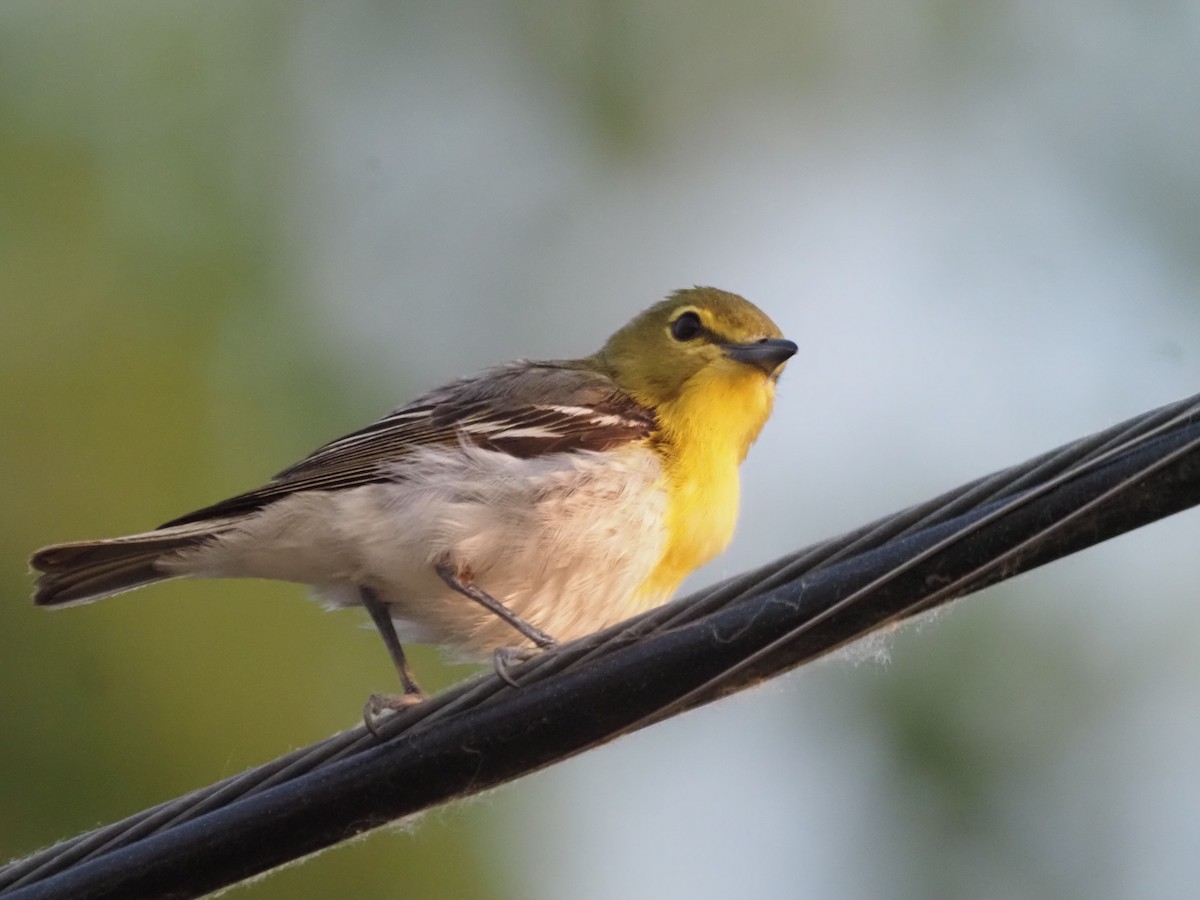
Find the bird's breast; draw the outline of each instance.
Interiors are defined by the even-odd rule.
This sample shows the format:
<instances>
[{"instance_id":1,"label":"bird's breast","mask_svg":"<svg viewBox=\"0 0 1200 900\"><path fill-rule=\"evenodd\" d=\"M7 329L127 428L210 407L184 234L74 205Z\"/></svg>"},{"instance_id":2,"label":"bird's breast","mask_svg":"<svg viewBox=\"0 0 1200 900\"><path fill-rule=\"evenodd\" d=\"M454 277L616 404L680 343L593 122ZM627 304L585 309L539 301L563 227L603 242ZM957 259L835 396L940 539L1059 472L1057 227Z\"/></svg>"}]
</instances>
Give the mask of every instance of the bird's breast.
<instances>
[{"instance_id":1,"label":"bird's breast","mask_svg":"<svg viewBox=\"0 0 1200 900\"><path fill-rule=\"evenodd\" d=\"M643 586L643 591L664 598L672 594L690 573L722 552L732 539L736 523L739 503L739 486L736 457L727 453L708 453L676 459L664 467L667 501L665 536L662 556Z\"/></svg>"}]
</instances>

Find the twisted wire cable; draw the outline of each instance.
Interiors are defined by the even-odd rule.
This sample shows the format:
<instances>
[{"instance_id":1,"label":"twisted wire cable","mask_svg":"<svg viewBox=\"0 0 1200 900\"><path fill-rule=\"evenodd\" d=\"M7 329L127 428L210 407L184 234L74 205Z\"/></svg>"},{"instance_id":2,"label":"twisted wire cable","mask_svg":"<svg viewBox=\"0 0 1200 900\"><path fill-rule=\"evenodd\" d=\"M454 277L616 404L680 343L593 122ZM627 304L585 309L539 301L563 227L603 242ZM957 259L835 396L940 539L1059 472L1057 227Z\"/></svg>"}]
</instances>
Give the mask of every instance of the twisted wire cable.
<instances>
[{"instance_id":1,"label":"twisted wire cable","mask_svg":"<svg viewBox=\"0 0 1200 900\"><path fill-rule=\"evenodd\" d=\"M981 588L1200 502L1200 399L1198 395L1147 413L832 539L816 544L513 667L516 689L492 673L473 679L382 721L373 735L361 726L0 868L0 895L5 899L194 896L243 879L398 818L488 788L796 667L868 634Z\"/></svg>"}]
</instances>

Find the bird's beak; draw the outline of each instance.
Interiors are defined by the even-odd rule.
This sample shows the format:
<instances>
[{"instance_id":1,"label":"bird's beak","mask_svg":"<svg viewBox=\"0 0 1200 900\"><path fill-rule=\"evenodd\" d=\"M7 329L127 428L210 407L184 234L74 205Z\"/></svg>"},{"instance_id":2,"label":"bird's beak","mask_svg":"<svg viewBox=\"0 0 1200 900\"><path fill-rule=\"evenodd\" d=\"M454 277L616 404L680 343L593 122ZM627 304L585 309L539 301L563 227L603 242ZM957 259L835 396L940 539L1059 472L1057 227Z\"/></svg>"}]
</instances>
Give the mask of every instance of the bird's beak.
<instances>
[{"instance_id":1,"label":"bird's beak","mask_svg":"<svg viewBox=\"0 0 1200 900\"><path fill-rule=\"evenodd\" d=\"M756 366L769 375L774 374L779 367L798 351L797 343L784 339L763 339L756 342L746 343L726 343L721 346L727 357L736 361Z\"/></svg>"}]
</instances>

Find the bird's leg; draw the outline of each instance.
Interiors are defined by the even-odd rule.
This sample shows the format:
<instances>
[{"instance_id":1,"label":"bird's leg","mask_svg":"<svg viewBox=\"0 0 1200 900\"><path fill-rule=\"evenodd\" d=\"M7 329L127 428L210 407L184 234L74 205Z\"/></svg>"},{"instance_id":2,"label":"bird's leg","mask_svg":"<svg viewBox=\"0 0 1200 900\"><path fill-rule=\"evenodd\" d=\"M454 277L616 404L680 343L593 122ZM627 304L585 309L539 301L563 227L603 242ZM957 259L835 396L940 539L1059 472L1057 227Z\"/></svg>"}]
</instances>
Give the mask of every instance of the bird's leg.
<instances>
[{"instance_id":1,"label":"bird's leg","mask_svg":"<svg viewBox=\"0 0 1200 900\"><path fill-rule=\"evenodd\" d=\"M369 613L387 648L400 679L403 689L403 695L372 695L368 703L368 710L401 709L422 701L424 696L409 667L387 606L372 589L364 586L358 589L363 605Z\"/></svg>"},{"instance_id":2,"label":"bird's leg","mask_svg":"<svg viewBox=\"0 0 1200 900\"><path fill-rule=\"evenodd\" d=\"M435 571L450 588L478 603L486 609L506 622L540 649L544 650L555 646L556 641L544 632L524 620L507 608L504 604L473 584L469 572L461 575L444 562L435 565Z\"/></svg>"}]
</instances>

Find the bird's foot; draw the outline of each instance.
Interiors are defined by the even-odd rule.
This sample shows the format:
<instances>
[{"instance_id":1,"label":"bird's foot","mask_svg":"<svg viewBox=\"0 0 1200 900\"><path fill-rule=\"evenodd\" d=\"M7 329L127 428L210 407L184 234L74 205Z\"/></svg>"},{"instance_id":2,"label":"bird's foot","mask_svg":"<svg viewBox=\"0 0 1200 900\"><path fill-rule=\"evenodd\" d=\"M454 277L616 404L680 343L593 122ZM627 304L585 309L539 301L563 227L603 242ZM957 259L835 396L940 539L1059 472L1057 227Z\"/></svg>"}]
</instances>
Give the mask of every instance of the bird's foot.
<instances>
[{"instance_id":1,"label":"bird's foot","mask_svg":"<svg viewBox=\"0 0 1200 900\"><path fill-rule=\"evenodd\" d=\"M546 644L540 645L536 648L526 647L509 647L496 649L493 654L493 665L498 676L506 683L514 688L519 686L513 675L511 670L514 665L524 662L540 654L557 646L555 641L548 639Z\"/></svg>"},{"instance_id":2,"label":"bird's foot","mask_svg":"<svg viewBox=\"0 0 1200 900\"><path fill-rule=\"evenodd\" d=\"M406 692L402 694L372 694L364 706L363 715L364 726L376 737L380 737L378 727L386 718L395 713L416 705L424 701L425 697L423 693L418 690L414 692Z\"/></svg>"}]
</instances>

